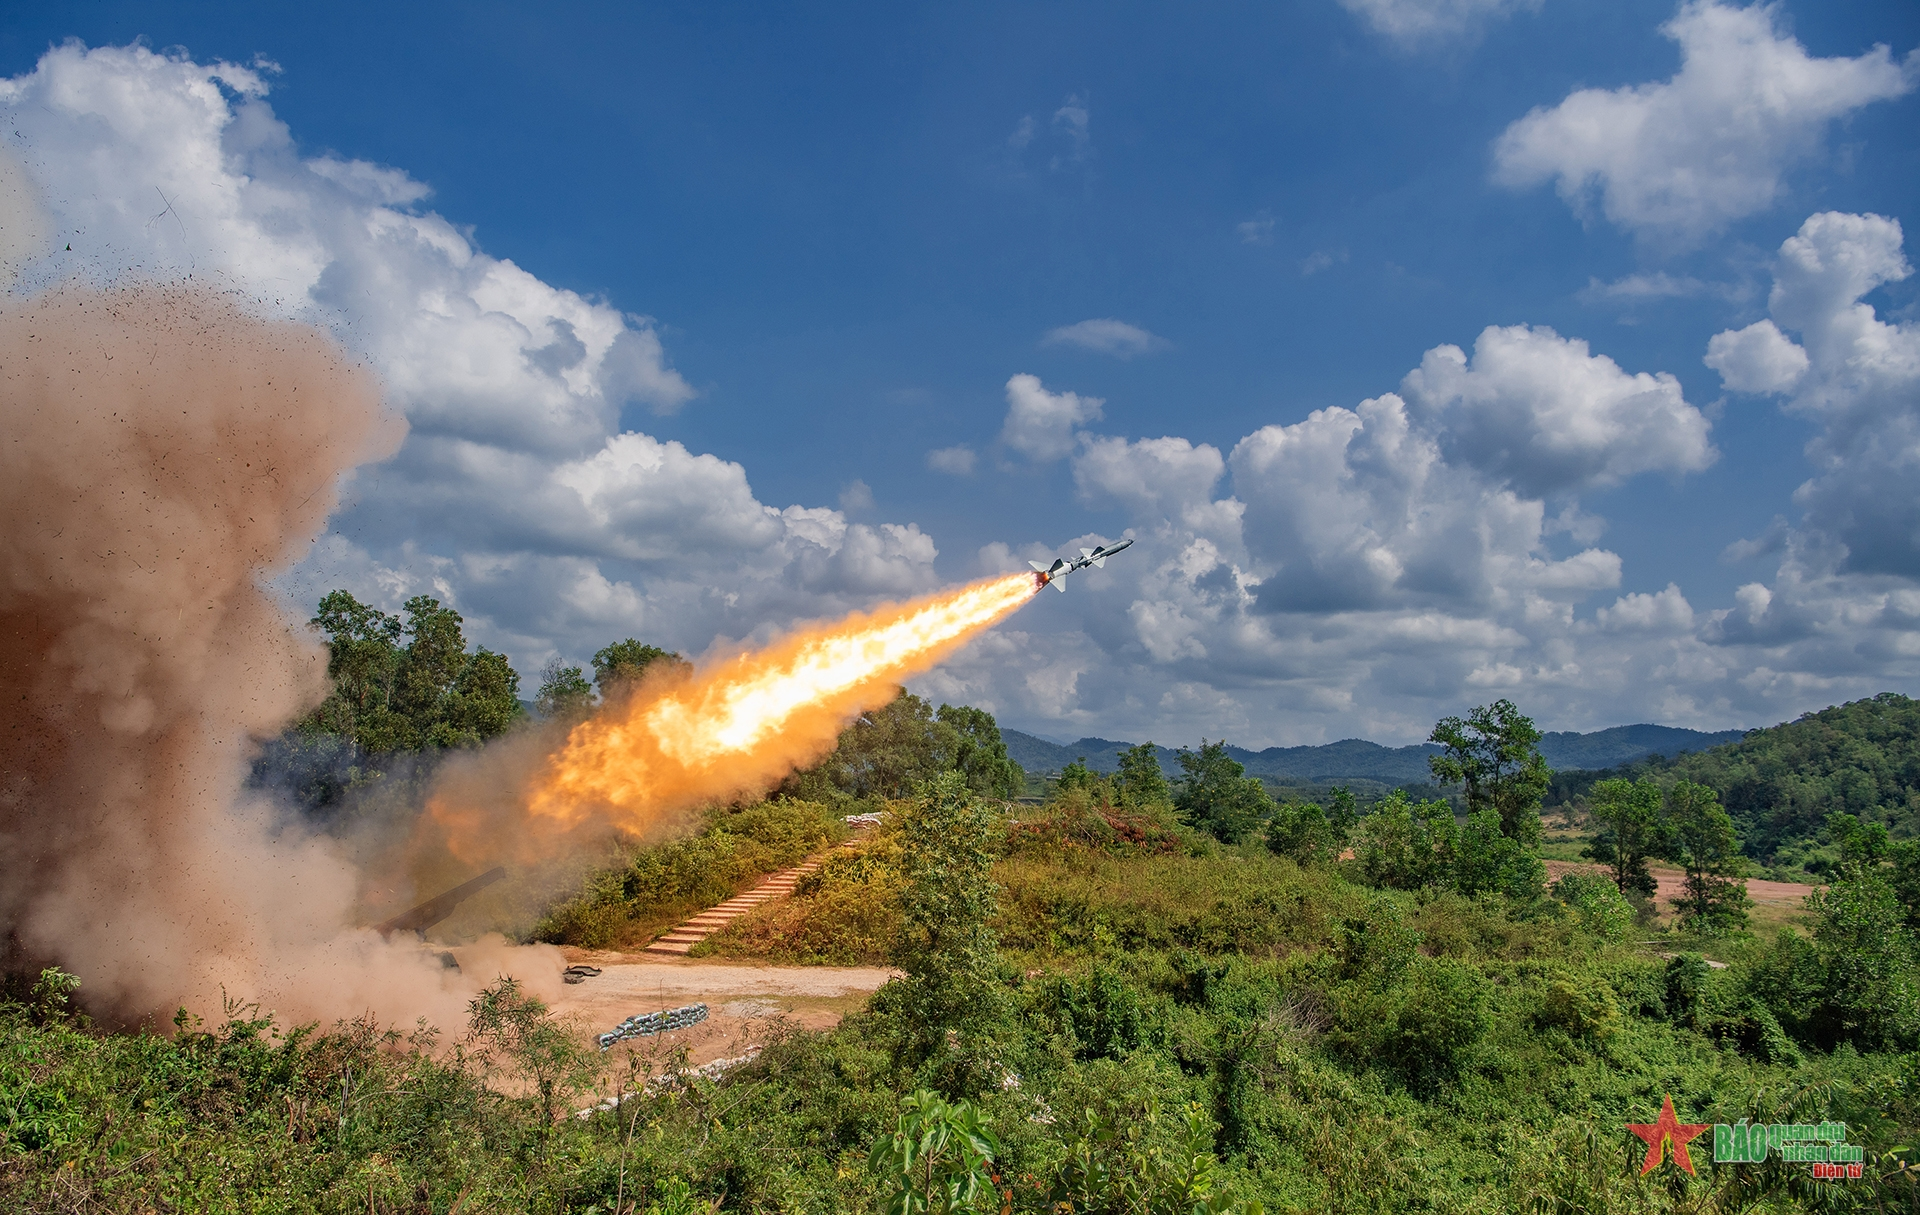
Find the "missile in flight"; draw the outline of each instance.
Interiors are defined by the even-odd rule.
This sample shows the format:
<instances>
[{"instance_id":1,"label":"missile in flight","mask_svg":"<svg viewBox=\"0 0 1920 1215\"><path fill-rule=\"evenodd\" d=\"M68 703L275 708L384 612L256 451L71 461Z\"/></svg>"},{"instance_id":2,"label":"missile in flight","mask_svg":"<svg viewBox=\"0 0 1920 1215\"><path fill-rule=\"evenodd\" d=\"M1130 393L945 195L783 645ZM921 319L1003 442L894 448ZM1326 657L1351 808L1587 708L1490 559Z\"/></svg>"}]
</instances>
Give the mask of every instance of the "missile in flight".
<instances>
[{"instance_id":1,"label":"missile in flight","mask_svg":"<svg viewBox=\"0 0 1920 1215\"><path fill-rule=\"evenodd\" d=\"M1132 545L1135 541L1130 538L1110 546L1103 545L1093 548L1082 548L1080 558L1070 561L1058 557L1048 566L1036 561L1029 563L1035 571L1038 584L1042 586L1051 585L1063 593L1066 588L1060 580L1077 570L1090 566L1103 567L1107 558L1114 555Z\"/></svg>"}]
</instances>

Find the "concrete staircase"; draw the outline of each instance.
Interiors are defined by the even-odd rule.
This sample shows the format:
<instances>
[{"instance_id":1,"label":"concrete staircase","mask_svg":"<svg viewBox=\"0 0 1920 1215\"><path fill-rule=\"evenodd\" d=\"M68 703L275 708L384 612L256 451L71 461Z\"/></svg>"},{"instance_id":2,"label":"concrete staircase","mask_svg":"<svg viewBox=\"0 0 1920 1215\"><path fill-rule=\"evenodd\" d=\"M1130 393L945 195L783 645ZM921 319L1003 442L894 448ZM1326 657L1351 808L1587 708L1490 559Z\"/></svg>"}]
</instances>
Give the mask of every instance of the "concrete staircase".
<instances>
[{"instance_id":1,"label":"concrete staircase","mask_svg":"<svg viewBox=\"0 0 1920 1215\"><path fill-rule=\"evenodd\" d=\"M720 930L734 919L769 901L790 895L799 879L821 867L827 854L821 854L789 869L773 874L751 890L696 915L654 940L642 952L657 956L685 956L694 945ZM844 848L855 847L865 836L872 822L856 822L853 836L838 846Z\"/></svg>"},{"instance_id":2,"label":"concrete staircase","mask_svg":"<svg viewBox=\"0 0 1920 1215\"><path fill-rule=\"evenodd\" d=\"M797 866L770 876L757 887L696 915L655 940L643 952L654 955L685 956L693 945L718 931L739 916L771 900L789 895L800 878L818 869L823 858L814 858Z\"/></svg>"}]
</instances>

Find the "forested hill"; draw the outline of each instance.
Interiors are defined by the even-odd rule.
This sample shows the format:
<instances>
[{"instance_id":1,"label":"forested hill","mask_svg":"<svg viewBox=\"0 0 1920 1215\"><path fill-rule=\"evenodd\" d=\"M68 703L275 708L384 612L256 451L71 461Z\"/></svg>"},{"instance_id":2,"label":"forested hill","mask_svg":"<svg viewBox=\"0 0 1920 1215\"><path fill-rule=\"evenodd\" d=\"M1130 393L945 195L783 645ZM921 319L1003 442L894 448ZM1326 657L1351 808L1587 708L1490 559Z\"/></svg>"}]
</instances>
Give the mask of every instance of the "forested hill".
<instances>
[{"instance_id":1,"label":"forested hill","mask_svg":"<svg viewBox=\"0 0 1920 1215\"><path fill-rule=\"evenodd\" d=\"M1740 742L1654 764L1655 769L1715 788L1741 833L1745 853L1772 864L1799 865L1823 834L1828 813L1844 812L1885 825L1898 838L1920 835L1920 702L1895 692L1803 715L1796 721L1748 733Z\"/></svg>"},{"instance_id":2,"label":"forested hill","mask_svg":"<svg viewBox=\"0 0 1920 1215\"><path fill-rule=\"evenodd\" d=\"M1258 751L1229 746L1226 751L1250 773L1285 783L1336 784L1348 781L1371 781L1388 785L1421 784L1431 779L1426 757L1439 752L1437 744L1422 744L1393 748L1363 740L1351 739L1318 746L1276 747ZM1588 733L1558 732L1543 735L1539 751L1554 769L1608 769L1653 755L1672 756L1742 739L1745 731L1707 732L1641 723ZM1009 755L1031 773L1056 772L1082 756L1089 767L1106 773L1118 769L1117 752L1134 744L1091 737L1063 746L1014 730L1002 729ZM1175 750L1159 747L1161 765L1168 773L1178 772Z\"/></svg>"}]
</instances>

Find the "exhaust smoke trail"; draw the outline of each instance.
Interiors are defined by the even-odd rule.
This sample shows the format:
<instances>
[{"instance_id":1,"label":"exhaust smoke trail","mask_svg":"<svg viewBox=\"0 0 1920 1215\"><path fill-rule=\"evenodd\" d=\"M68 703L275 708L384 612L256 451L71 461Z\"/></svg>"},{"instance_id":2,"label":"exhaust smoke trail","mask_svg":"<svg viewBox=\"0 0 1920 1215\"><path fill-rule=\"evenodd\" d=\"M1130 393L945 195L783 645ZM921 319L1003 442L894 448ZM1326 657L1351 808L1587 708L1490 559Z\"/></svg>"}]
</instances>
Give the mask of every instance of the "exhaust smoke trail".
<instances>
[{"instance_id":1,"label":"exhaust smoke trail","mask_svg":"<svg viewBox=\"0 0 1920 1215\"><path fill-rule=\"evenodd\" d=\"M454 854L474 862L503 852L525 858L547 852L576 828L601 824L645 836L672 814L706 803L762 794L788 775L828 755L850 720L891 700L898 682L927 670L1028 601L1042 584L1032 574L1018 573L983 580L958 589L800 629L771 645L718 662L688 679L656 678L572 729L562 744L527 761L516 777L509 747L497 753L502 764L479 762L458 768L429 802ZM502 785L512 785L517 806L500 805Z\"/></svg>"}]
</instances>

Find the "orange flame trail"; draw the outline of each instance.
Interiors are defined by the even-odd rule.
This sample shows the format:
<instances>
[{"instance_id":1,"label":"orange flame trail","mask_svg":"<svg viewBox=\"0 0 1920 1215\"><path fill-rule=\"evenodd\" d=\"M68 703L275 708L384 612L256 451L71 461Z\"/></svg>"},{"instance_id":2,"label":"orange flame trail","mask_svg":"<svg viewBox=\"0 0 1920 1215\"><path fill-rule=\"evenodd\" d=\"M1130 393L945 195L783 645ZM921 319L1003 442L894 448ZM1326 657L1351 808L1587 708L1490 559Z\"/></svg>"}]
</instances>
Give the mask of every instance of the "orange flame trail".
<instances>
[{"instance_id":1,"label":"orange flame trail","mask_svg":"<svg viewBox=\"0 0 1920 1215\"><path fill-rule=\"evenodd\" d=\"M642 829L663 812L722 797L760 792L831 750L849 719L890 699L896 682L929 668L1026 602L1040 585L1031 574L1012 574L798 631L762 650L741 654L678 684L656 685L576 726L536 782L527 804L534 814L571 824L598 812L629 828Z\"/></svg>"}]
</instances>

